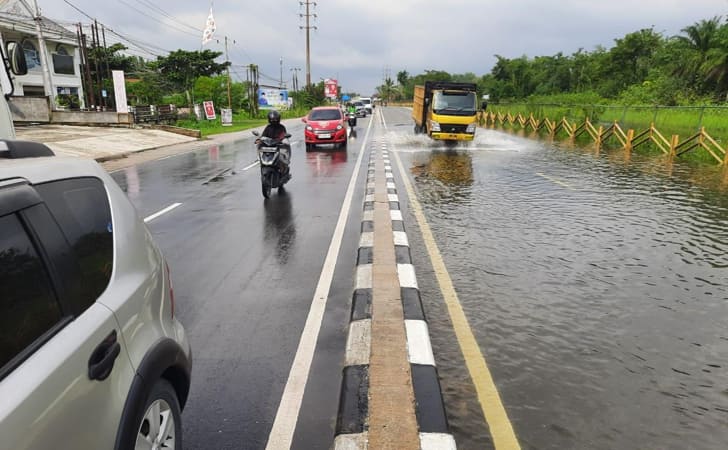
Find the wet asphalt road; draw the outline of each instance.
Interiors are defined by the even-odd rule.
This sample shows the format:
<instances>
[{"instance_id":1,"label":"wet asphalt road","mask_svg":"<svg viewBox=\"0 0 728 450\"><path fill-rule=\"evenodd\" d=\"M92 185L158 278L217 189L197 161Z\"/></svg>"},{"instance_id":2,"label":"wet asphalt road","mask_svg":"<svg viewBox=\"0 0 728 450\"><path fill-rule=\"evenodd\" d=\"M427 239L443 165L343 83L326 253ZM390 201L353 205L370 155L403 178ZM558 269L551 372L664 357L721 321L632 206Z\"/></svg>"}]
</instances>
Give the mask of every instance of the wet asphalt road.
<instances>
[{"instance_id":1,"label":"wet asphalt road","mask_svg":"<svg viewBox=\"0 0 728 450\"><path fill-rule=\"evenodd\" d=\"M725 271L728 266L728 204L725 184L718 181L716 170L698 170L685 165L669 167L654 158L635 155L629 162L619 153L569 149L492 130L479 130L473 145L451 149L414 135L407 109L383 108L388 130L375 123L371 134L383 135L398 154L415 189L480 348L485 355L522 449L724 449L728 440L728 325L728 285ZM244 170L255 159L251 140L141 165L113 174L145 217L177 201L183 205L149 224L171 266L179 315L191 338L195 357L191 397L183 417L185 449L259 448L265 445L360 145L350 145L347 152L324 151L306 154L301 141L302 125L288 128L294 134L293 179L287 194L262 201L257 167ZM333 436L364 184L359 179L292 448L329 448ZM494 448L479 405L397 168L394 172L430 330L450 424L460 449ZM228 168L233 168L214 182L202 183ZM360 135L367 121L360 121Z\"/></svg>"},{"instance_id":2,"label":"wet asphalt road","mask_svg":"<svg viewBox=\"0 0 728 450\"><path fill-rule=\"evenodd\" d=\"M193 347L193 368L191 394L182 418L185 449L261 449L265 446L322 268L324 260L361 145L352 139L347 150L327 149L305 153L303 142L303 124L288 126L292 135L292 175L284 194L274 192L269 200L262 199L258 166L250 166L256 159L252 135L236 143L156 161L115 172L114 177L144 217L177 202L182 205L148 224L170 265L176 297L176 314L185 327ZM293 448L328 448L333 439L351 293L361 208L354 206L347 226L316 352L294 440ZM364 185L355 190L354 205L362 205ZM369 120L360 120L359 129L363 130Z\"/></svg>"}]
</instances>

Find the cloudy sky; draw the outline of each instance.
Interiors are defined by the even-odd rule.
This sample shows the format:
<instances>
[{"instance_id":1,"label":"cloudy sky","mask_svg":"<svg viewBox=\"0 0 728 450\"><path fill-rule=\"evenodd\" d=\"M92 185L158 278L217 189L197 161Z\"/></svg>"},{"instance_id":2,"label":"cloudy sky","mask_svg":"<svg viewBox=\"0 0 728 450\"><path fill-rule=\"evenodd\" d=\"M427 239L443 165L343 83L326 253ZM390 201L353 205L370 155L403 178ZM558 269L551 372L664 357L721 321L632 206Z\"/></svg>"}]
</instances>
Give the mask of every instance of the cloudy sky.
<instances>
[{"instance_id":1,"label":"cloudy sky","mask_svg":"<svg viewBox=\"0 0 728 450\"><path fill-rule=\"evenodd\" d=\"M429 69L459 73L472 72L480 76L491 71L497 54L508 58L572 53L581 48L590 51L599 45L609 48L627 33L650 27L667 36L676 35L686 26L717 15L728 17L728 0L613 0L609 1L559 0L551 1L529 0L319 0L310 10L318 16L310 23L318 29L311 31L311 79L337 78L344 91L370 95L388 70L393 79L399 71L406 70L413 75ZM290 87L292 68L300 68L299 84L305 83L305 31L300 29L304 22L300 16L304 11L298 0L215 0L212 4L217 30L215 40L204 47L224 51L224 35L230 39L229 54L235 78L245 79L244 65L258 63L263 83L278 85L283 58L283 79ZM155 58L147 52L162 54L164 50L199 50L202 32L211 2L186 0L67 0L80 10L127 37L136 39L141 48L134 48L135 54ZM62 21L89 23L89 19L62 0L37 0L45 16Z\"/></svg>"}]
</instances>

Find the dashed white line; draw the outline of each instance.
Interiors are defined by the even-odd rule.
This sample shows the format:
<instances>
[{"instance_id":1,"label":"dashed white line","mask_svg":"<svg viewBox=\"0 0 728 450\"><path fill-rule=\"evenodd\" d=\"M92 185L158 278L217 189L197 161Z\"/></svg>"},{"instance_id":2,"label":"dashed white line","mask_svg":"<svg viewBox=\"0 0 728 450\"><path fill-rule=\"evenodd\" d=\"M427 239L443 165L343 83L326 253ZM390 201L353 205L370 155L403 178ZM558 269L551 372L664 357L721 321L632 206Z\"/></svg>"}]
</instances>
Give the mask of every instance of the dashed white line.
<instances>
[{"instance_id":1,"label":"dashed white line","mask_svg":"<svg viewBox=\"0 0 728 450\"><path fill-rule=\"evenodd\" d=\"M144 223L148 223L161 216L167 213L180 206L182 204L180 203L175 203L155 213L144 218Z\"/></svg>"},{"instance_id":2,"label":"dashed white line","mask_svg":"<svg viewBox=\"0 0 728 450\"><path fill-rule=\"evenodd\" d=\"M255 161L255 162L247 166L242 169L244 171L246 171L258 165L259 163L259 161Z\"/></svg>"}]
</instances>

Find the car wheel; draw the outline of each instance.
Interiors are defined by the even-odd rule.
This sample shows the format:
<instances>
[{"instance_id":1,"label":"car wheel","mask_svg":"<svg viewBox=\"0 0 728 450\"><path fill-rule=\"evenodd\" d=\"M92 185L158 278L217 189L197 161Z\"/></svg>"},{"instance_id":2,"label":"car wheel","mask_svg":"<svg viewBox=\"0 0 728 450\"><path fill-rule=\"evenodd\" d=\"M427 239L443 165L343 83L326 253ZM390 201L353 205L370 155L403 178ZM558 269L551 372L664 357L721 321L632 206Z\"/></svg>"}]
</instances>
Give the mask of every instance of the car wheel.
<instances>
[{"instance_id":1,"label":"car wheel","mask_svg":"<svg viewBox=\"0 0 728 450\"><path fill-rule=\"evenodd\" d=\"M159 379L153 387L146 402L143 415L137 431L135 449L182 449L181 410L176 392L170 383L163 379Z\"/></svg>"}]
</instances>

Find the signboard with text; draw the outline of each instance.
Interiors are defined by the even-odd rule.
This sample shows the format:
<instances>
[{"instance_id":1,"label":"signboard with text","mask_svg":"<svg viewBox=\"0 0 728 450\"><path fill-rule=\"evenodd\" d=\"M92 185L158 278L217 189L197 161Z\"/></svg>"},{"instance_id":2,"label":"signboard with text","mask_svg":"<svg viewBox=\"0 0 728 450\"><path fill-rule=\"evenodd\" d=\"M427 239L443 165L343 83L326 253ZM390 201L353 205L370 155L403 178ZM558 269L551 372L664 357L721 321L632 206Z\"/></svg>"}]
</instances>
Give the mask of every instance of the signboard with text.
<instances>
[{"instance_id":1,"label":"signboard with text","mask_svg":"<svg viewBox=\"0 0 728 450\"><path fill-rule=\"evenodd\" d=\"M325 95L327 98L336 99L338 96L338 84L337 80L333 79L324 80L325 91Z\"/></svg>"},{"instance_id":2,"label":"signboard with text","mask_svg":"<svg viewBox=\"0 0 728 450\"><path fill-rule=\"evenodd\" d=\"M212 120L216 119L216 115L214 107L213 101L205 101L203 102L203 106L205 113L205 115L208 120Z\"/></svg>"}]
</instances>

